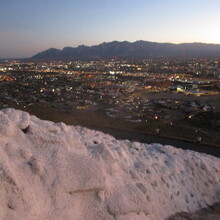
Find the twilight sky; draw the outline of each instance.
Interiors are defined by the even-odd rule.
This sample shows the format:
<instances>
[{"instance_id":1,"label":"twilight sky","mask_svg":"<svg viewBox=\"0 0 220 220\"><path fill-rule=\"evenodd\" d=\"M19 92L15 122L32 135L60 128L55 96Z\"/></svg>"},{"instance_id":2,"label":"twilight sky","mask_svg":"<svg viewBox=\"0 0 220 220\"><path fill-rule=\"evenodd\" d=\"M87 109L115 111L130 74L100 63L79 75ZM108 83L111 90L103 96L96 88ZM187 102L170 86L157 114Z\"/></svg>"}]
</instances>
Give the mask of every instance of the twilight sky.
<instances>
[{"instance_id":1,"label":"twilight sky","mask_svg":"<svg viewBox=\"0 0 220 220\"><path fill-rule=\"evenodd\" d=\"M220 0L0 0L0 58L25 57L29 57L40 51L53 47L60 49L66 46L77 46L83 44L88 45L92 45L115 40L122 41L126 40L132 42L138 40L143 40L161 42L171 42L175 43L186 42L220 43Z\"/></svg>"}]
</instances>

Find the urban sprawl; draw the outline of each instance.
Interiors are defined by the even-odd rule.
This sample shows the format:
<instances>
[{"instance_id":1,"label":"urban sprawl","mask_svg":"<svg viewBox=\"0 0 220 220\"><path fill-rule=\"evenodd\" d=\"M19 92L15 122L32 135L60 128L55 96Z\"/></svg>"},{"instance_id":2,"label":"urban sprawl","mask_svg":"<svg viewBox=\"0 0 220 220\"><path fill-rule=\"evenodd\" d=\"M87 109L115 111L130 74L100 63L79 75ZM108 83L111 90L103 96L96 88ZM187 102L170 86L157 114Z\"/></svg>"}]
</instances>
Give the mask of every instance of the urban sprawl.
<instances>
[{"instance_id":1,"label":"urban sprawl","mask_svg":"<svg viewBox=\"0 0 220 220\"><path fill-rule=\"evenodd\" d=\"M128 123L128 126L141 128L151 133L156 129L157 133L161 132L167 135L165 130L169 131L168 126L189 128L196 132L201 132L201 135L211 131L215 134L220 131L220 105L219 101L220 89L220 59L169 59L162 58L158 59L132 60L120 60L116 59L93 61L71 61L36 62L21 60L4 60L0 62L0 108L13 107L27 110L36 106L46 106L51 108L55 111L65 113L82 112L102 114L107 119Z\"/></svg>"}]
</instances>

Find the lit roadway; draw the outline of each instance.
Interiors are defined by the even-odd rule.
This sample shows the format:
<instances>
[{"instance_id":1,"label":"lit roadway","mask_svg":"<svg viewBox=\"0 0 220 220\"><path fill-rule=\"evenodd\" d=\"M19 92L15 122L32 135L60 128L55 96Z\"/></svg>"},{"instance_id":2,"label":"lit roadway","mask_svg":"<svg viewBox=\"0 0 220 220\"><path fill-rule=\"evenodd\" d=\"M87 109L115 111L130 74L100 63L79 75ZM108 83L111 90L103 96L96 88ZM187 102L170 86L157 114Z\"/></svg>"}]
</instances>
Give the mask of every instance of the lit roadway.
<instances>
[{"instance_id":1,"label":"lit roadway","mask_svg":"<svg viewBox=\"0 0 220 220\"><path fill-rule=\"evenodd\" d=\"M108 133L118 139L127 139L131 141L139 141L139 142L151 144L152 143L159 143L163 145L169 145L186 150L191 150L212 155L213 155L220 158L220 147L207 145L203 144L198 144L193 142L169 138L153 135L146 134L137 132L121 130L120 129L101 127L96 126L92 126L88 128L91 128L97 130L99 130L105 133Z\"/></svg>"}]
</instances>

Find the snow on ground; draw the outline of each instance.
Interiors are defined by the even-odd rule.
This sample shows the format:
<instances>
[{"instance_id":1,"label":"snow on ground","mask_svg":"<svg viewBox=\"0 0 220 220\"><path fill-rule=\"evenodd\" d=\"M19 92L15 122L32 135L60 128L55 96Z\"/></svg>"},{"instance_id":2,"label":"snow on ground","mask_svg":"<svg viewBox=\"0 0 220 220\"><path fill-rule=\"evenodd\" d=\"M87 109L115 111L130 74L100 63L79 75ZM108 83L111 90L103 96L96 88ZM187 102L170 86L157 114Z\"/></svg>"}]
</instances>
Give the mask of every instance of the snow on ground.
<instances>
[{"instance_id":1,"label":"snow on ground","mask_svg":"<svg viewBox=\"0 0 220 220\"><path fill-rule=\"evenodd\" d=\"M63 123L56 123L41 120L24 112L12 109L3 109L0 113L0 220L7 220L109 220L113 219L122 220L157 220L164 219L173 214L182 211L191 212L211 204L220 200L220 159L211 156L190 151L186 151L169 146L163 146L159 144L146 144L124 140L117 140L111 136L100 132L80 127L68 126Z\"/></svg>"}]
</instances>

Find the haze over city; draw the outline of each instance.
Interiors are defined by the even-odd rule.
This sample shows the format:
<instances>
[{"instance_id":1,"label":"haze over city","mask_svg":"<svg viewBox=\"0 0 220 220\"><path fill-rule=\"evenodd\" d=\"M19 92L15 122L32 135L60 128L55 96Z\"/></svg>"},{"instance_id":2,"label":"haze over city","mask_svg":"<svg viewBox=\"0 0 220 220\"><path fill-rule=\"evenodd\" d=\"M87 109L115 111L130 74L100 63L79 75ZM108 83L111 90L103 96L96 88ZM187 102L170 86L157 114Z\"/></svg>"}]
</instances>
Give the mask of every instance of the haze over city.
<instances>
[{"instance_id":1,"label":"haze over city","mask_svg":"<svg viewBox=\"0 0 220 220\"><path fill-rule=\"evenodd\" d=\"M44 0L34 1L22 0L18 1L12 0L0 0L0 17L1 21L0 26L0 58L17 58L30 57L39 52L52 47L60 49L67 46L73 47L84 44L88 46L116 40L121 41L126 40L132 42L139 40L179 43L186 42L220 43L220 32L218 27L220 2L216 0L211 0L177 1L171 0L167 1L157 0L158 1L148 0L127 1L121 0L96 0L92 1L86 0L81 1L77 0L72 1L68 0L61 1L55 0Z\"/></svg>"}]
</instances>

